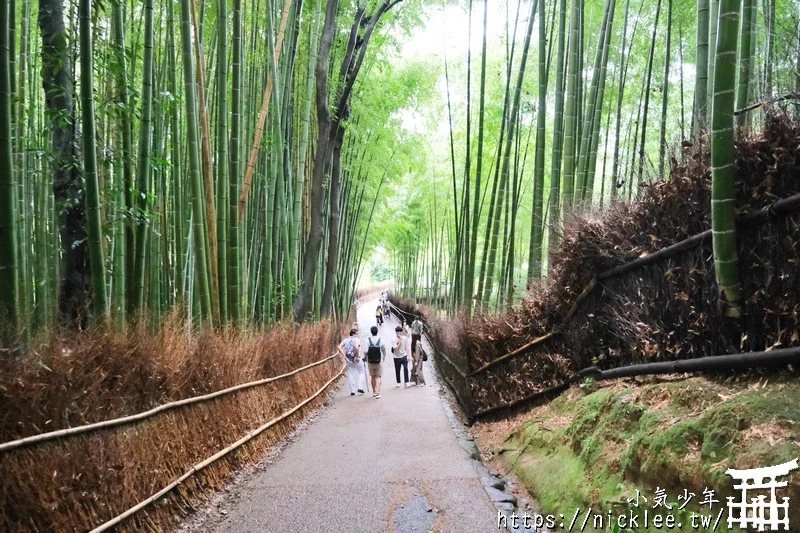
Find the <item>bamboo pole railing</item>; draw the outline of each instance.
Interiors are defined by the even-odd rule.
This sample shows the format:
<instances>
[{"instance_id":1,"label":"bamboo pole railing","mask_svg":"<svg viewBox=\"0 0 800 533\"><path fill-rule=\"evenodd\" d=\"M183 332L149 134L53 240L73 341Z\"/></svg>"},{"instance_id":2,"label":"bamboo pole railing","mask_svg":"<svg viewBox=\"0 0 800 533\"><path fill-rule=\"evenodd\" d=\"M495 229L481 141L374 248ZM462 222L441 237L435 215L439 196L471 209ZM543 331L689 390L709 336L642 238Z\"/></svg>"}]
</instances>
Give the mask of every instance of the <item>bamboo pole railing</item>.
<instances>
[{"instance_id":1,"label":"bamboo pole railing","mask_svg":"<svg viewBox=\"0 0 800 533\"><path fill-rule=\"evenodd\" d=\"M284 374L238 385L207 394L166 403L144 412L76 427L63 429L31 436L7 442L0 444L0 453L7 452L11 450L44 442L123 425L136 423L164 412L189 405L204 402L239 391L266 384L287 378L324 363L336 357L336 352L334 354L321 360L299 368Z\"/></svg>"},{"instance_id":2,"label":"bamboo pole railing","mask_svg":"<svg viewBox=\"0 0 800 533\"><path fill-rule=\"evenodd\" d=\"M201 462L193 466L181 476L151 496L108 521L93 529L90 533L99 533L109 529L156 501L199 471L235 450L265 431L293 414L323 393L329 386L341 376L347 366L343 364L338 373L311 396L288 411L257 428L232 444Z\"/></svg>"},{"instance_id":3,"label":"bamboo pole railing","mask_svg":"<svg viewBox=\"0 0 800 533\"><path fill-rule=\"evenodd\" d=\"M601 370L595 367L589 367L572 375L568 382L543 390L531 394L517 400L491 407L478 412L474 415L473 419L484 417L545 397L562 392L569 387L569 383L585 378L591 378L598 381L626 377L711 371L740 370L796 364L800 364L800 346L767 351L742 353L738 354L709 356L700 358L637 364L606 370Z\"/></svg>"}]
</instances>

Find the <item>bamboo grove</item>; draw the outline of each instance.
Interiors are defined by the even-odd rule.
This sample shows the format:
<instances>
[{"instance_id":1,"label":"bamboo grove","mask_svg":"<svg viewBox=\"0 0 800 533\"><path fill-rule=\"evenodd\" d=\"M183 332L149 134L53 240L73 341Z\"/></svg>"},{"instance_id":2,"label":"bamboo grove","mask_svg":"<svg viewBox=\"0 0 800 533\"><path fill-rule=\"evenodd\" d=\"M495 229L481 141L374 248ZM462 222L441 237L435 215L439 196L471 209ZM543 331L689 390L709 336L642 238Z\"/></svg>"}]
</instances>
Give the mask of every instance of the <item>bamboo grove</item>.
<instances>
[{"instance_id":1,"label":"bamboo grove","mask_svg":"<svg viewBox=\"0 0 800 533\"><path fill-rule=\"evenodd\" d=\"M1 0L0 5L0 321L5 345L22 340L57 323L82 327L105 323L120 329L141 316L157 326L167 313L177 310L196 324L268 324L293 315L299 320L322 316L343 317L350 305L359 264L369 244L363 236L392 157L369 144L369 128L359 128L360 116L368 114L357 102L364 91L358 74L372 70L385 40L382 27L397 22L399 1L352 2L341 0Z\"/></svg>"},{"instance_id":2,"label":"bamboo grove","mask_svg":"<svg viewBox=\"0 0 800 533\"><path fill-rule=\"evenodd\" d=\"M723 300L729 302L728 314L736 316L740 296L734 220L733 137L759 128L764 116L762 104L790 96L789 112L800 113L800 3L794 0L516 0L503 2L466 0L458 6L468 14L469 38L456 42L464 54L440 56L449 137L438 149L437 156L447 164L430 163L431 186L409 203L416 210L407 215L402 228L393 233L389 254L401 294L430 301L451 312L500 311L524 296L526 287L547 275L549 250L557 247L568 213L607 209L614 201L635 199L640 187L668 175L671 159L680 157L683 149L710 150L712 163L715 269Z\"/></svg>"}]
</instances>

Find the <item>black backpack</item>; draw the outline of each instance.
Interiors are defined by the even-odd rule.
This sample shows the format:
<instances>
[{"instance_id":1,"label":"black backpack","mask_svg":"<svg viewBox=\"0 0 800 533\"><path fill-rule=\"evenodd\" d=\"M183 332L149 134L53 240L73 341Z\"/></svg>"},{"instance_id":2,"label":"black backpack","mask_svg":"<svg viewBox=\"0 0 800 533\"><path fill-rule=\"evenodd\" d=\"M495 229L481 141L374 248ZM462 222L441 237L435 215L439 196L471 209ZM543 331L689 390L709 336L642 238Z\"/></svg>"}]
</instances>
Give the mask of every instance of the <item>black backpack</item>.
<instances>
[{"instance_id":1,"label":"black backpack","mask_svg":"<svg viewBox=\"0 0 800 533\"><path fill-rule=\"evenodd\" d=\"M372 336L368 340L369 344L367 352L367 361L372 364L377 364L381 363L382 357L381 348L380 350L382 340L380 338L377 345L373 345Z\"/></svg>"}]
</instances>

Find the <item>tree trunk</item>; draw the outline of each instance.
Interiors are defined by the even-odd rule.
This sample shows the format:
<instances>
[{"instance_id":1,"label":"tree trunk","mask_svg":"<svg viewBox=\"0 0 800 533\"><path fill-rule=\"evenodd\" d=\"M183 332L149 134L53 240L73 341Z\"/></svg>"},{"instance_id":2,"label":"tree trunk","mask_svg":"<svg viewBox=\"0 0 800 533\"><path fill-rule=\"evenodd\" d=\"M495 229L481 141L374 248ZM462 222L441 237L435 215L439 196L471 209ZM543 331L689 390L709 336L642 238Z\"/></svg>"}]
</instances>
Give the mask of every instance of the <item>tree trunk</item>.
<instances>
[{"instance_id":1,"label":"tree trunk","mask_svg":"<svg viewBox=\"0 0 800 533\"><path fill-rule=\"evenodd\" d=\"M73 93L72 68L66 33L62 0L40 0L38 21L42 37L42 83L45 97L46 115L51 126L53 181L55 211L63 217L59 223L62 252L61 282L59 298L59 310L62 318L81 327L85 326L88 309L90 280L85 222L85 200L81 185L80 167L76 150L76 126Z\"/></svg>"},{"instance_id":2,"label":"tree trunk","mask_svg":"<svg viewBox=\"0 0 800 533\"><path fill-rule=\"evenodd\" d=\"M341 210L340 203L341 167L340 162L344 137L344 129L340 128L335 132L333 140L330 185L327 262L326 264L325 283L320 310L321 316L329 316L333 308L332 303L334 285L336 280L340 249L340 230Z\"/></svg>"},{"instance_id":3,"label":"tree trunk","mask_svg":"<svg viewBox=\"0 0 800 533\"><path fill-rule=\"evenodd\" d=\"M320 248L322 241L322 212L324 204L322 189L324 174L338 134L344 135L344 129L350 113L350 99L355 81L361 69L371 35L380 19L386 12L403 0L383 0L371 17L364 17L364 7L358 7L348 43L339 72L340 80L343 85L336 98L336 105L332 115L328 105L329 86L328 81L331 48L335 31L338 0L328 0L325 22L323 26L320 50L316 68L318 139L311 186L309 235L305 246L302 284L294 300L293 309L295 320L302 321L307 319L311 311L316 284Z\"/></svg>"},{"instance_id":4,"label":"tree trunk","mask_svg":"<svg viewBox=\"0 0 800 533\"><path fill-rule=\"evenodd\" d=\"M318 126L317 149L314 160L310 197L310 209L309 232L305 247L302 284L294 300L293 311L296 320L303 321L307 319L312 307L322 235L323 183L332 124L332 121L328 107L328 77L331 49L335 31L338 0L328 0L321 38L320 50L316 66L316 97Z\"/></svg>"}]
</instances>

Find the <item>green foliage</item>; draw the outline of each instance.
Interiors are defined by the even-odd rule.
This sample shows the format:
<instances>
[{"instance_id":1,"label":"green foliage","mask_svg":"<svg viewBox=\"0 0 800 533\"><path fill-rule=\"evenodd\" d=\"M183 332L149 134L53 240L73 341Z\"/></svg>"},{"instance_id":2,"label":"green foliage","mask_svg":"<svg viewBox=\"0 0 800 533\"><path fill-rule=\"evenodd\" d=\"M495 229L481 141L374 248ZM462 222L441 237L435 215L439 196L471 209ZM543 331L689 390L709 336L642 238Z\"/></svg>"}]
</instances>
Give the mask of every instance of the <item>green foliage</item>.
<instances>
[{"instance_id":1,"label":"green foliage","mask_svg":"<svg viewBox=\"0 0 800 533\"><path fill-rule=\"evenodd\" d=\"M371 280L376 283L386 281L392 279L394 274L390 266L382 262L372 261L370 264L370 272Z\"/></svg>"}]
</instances>

